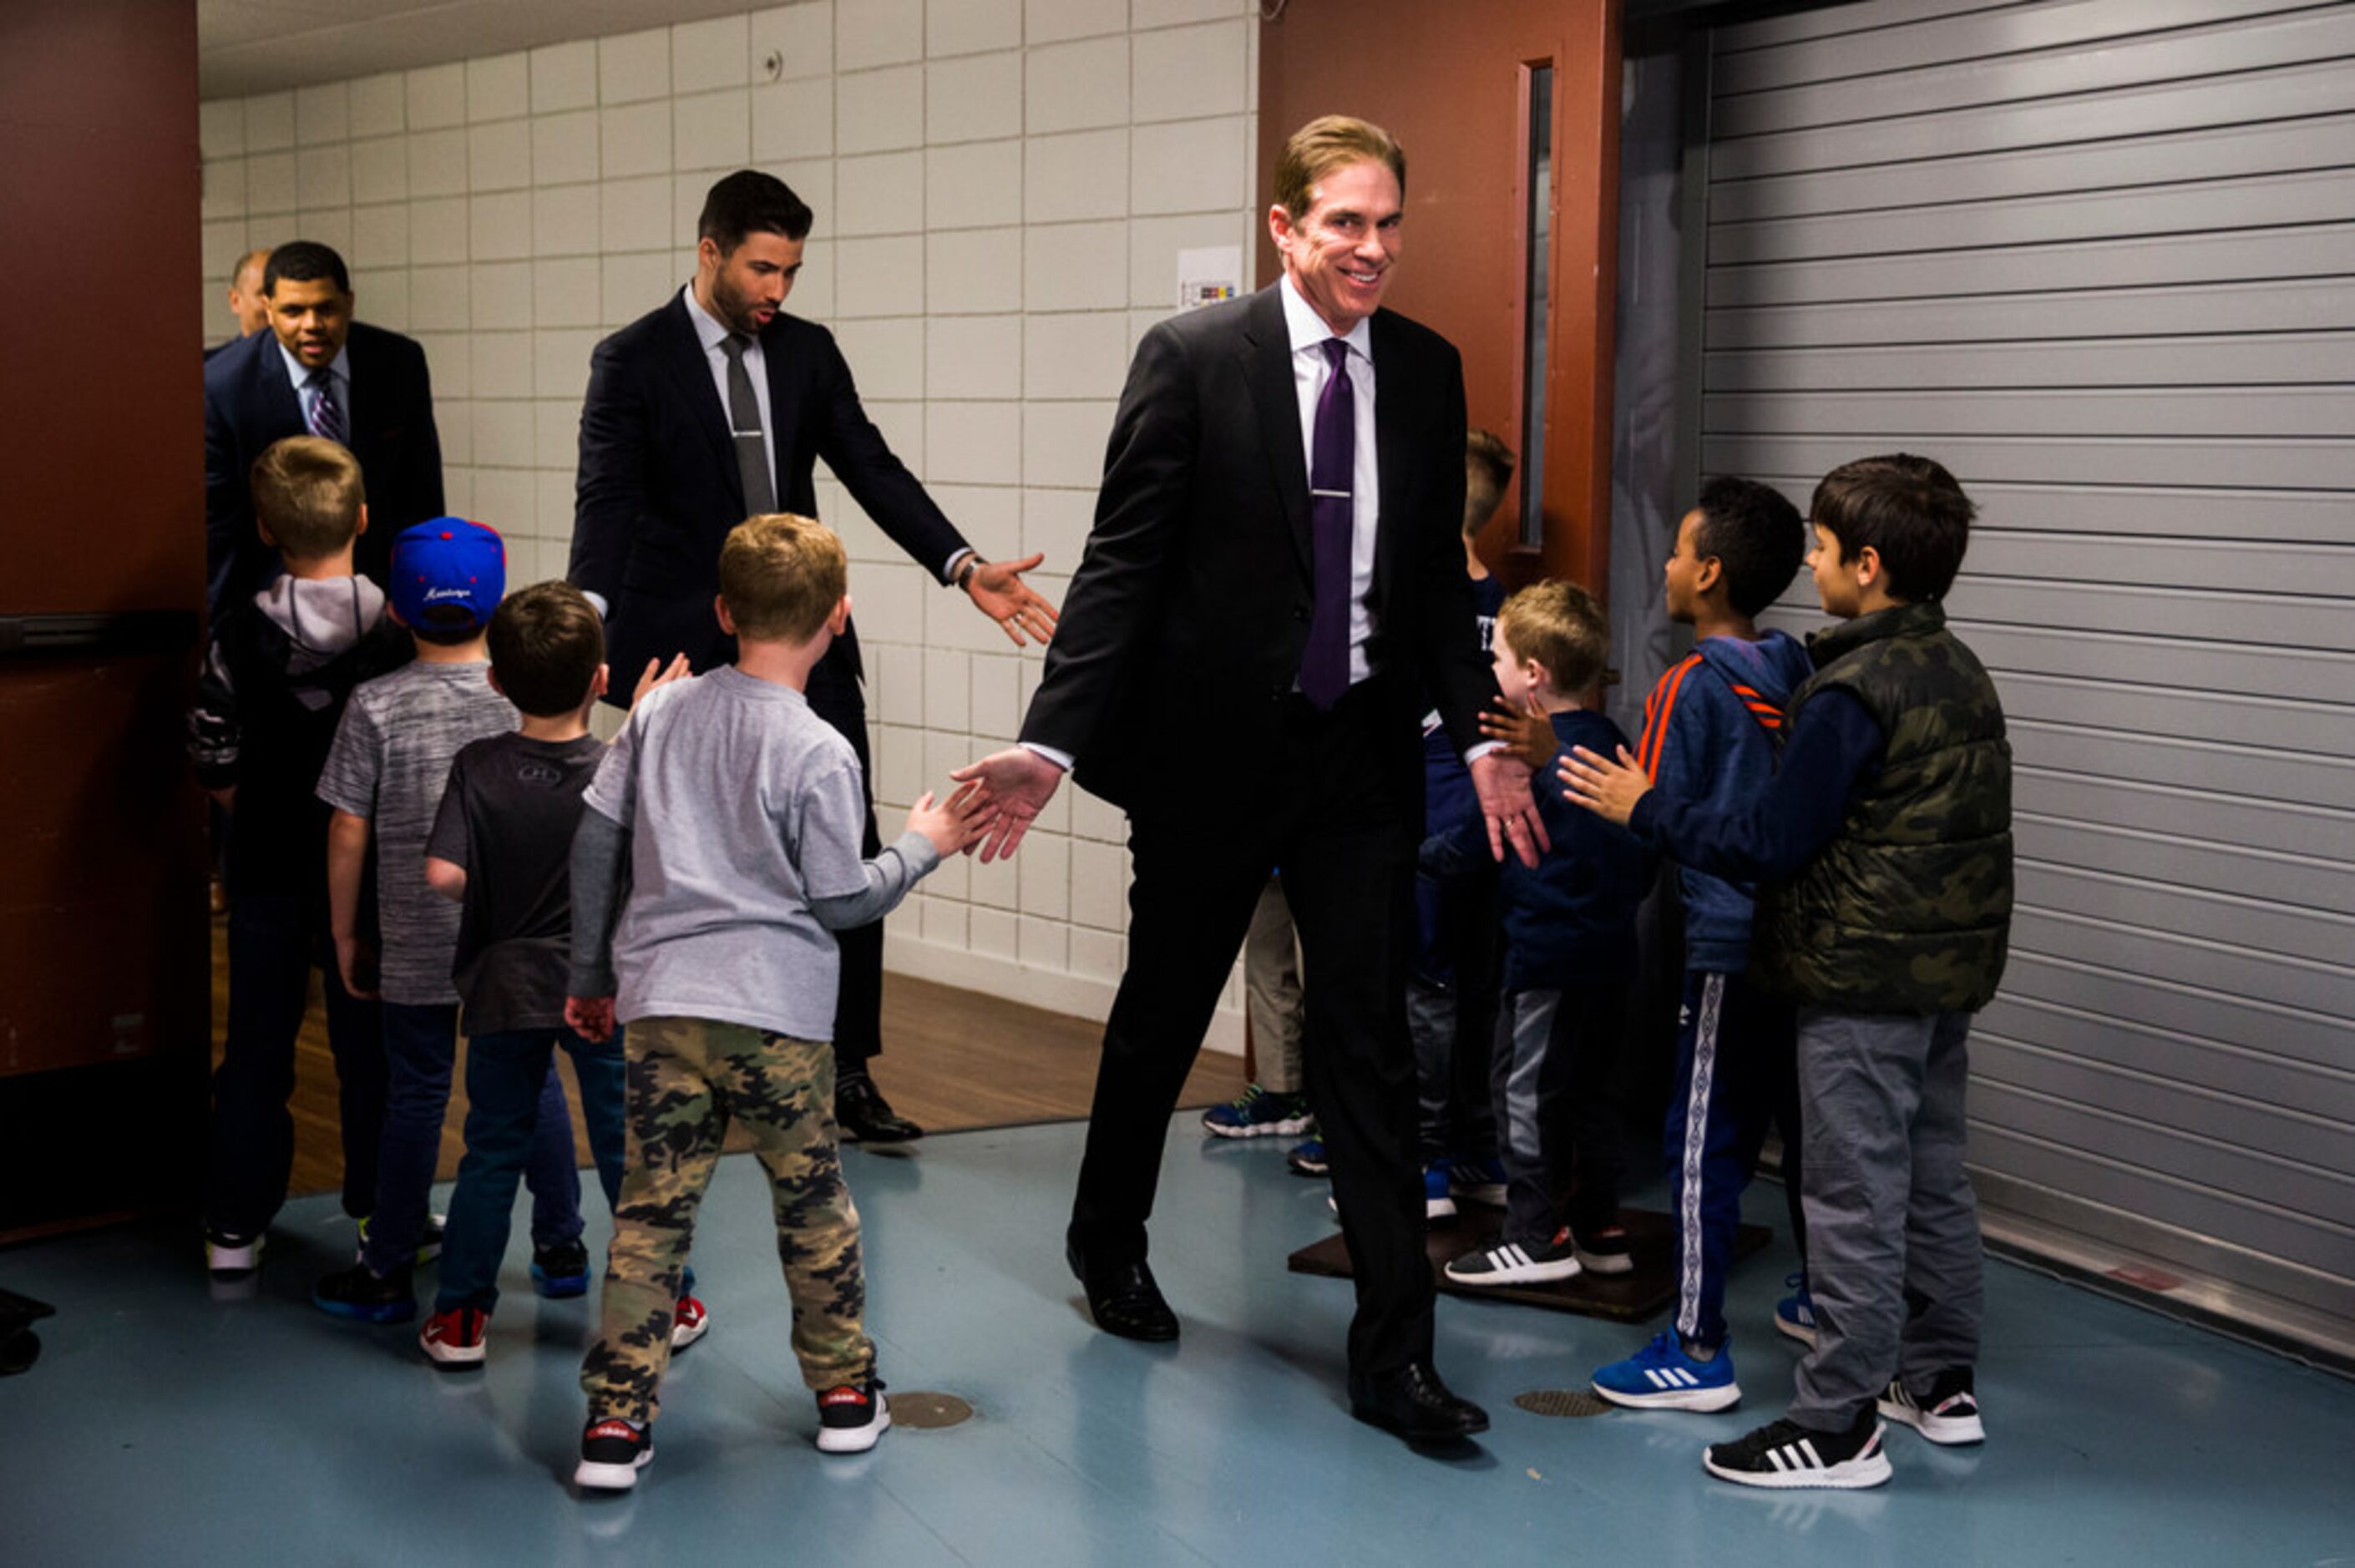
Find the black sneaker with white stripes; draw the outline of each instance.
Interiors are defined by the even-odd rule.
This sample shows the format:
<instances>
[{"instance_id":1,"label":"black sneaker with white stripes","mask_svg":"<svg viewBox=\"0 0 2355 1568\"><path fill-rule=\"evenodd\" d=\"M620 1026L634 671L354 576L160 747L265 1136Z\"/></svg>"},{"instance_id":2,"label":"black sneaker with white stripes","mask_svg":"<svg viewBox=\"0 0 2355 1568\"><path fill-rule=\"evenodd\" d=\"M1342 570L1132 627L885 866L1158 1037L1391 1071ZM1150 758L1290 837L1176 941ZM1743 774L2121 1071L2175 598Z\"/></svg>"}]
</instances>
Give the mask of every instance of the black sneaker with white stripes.
<instances>
[{"instance_id":1,"label":"black sneaker with white stripes","mask_svg":"<svg viewBox=\"0 0 2355 1568\"><path fill-rule=\"evenodd\" d=\"M1985 1432L1974 1391L1974 1375L1971 1368L1950 1368L1937 1374L1925 1393L1917 1399L1900 1380L1893 1380L1877 1403L1880 1415L1914 1427L1927 1441L1948 1446L1977 1444L1985 1440Z\"/></svg>"},{"instance_id":2,"label":"black sneaker with white stripes","mask_svg":"<svg viewBox=\"0 0 2355 1568\"><path fill-rule=\"evenodd\" d=\"M1778 1420L1732 1442L1711 1445L1704 1451L1704 1466L1710 1475L1745 1486L1775 1489L1859 1489L1884 1484L1892 1470L1883 1450L1883 1429L1872 1407L1866 1407L1848 1432L1819 1432L1787 1419Z\"/></svg>"},{"instance_id":3,"label":"black sneaker with white stripes","mask_svg":"<svg viewBox=\"0 0 2355 1568\"><path fill-rule=\"evenodd\" d=\"M1576 1277L1582 1270L1567 1226L1545 1241L1522 1243L1500 1242L1497 1247L1459 1257L1445 1266L1444 1272L1449 1281L1465 1286L1495 1287L1562 1280Z\"/></svg>"}]
</instances>

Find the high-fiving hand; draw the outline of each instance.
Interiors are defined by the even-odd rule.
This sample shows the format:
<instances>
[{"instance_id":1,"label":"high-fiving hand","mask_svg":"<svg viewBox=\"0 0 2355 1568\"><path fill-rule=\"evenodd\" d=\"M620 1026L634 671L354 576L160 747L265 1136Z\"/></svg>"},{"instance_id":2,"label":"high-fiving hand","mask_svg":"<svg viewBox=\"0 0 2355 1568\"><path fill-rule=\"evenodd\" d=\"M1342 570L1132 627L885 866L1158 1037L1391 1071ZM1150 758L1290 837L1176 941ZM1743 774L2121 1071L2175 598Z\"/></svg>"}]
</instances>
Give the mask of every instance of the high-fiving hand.
<instances>
[{"instance_id":1,"label":"high-fiving hand","mask_svg":"<svg viewBox=\"0 0 2355 1568\"><path fill-rule=\"evenodd\" d=\"M1054 606L1022 582L1021 575L1043 563L1043 552L1011 562L982 562L965 580L965 590L976 607L998 623L1017 647L1026 645L1025 633L1043 646L1049 640L1059 616Z\"/></svg>"},{"instance_id":2,"label":"high-fiving hand","mask_svg":"<svg viewBox=\"0 0 2355 1568\"><path fill-rule=\"evenodd\" d=\"M1063 769L1039 754L1018 746L993 754L952 772L951 778L961 784L979 784L982 793L982 808L987 822L981 842L980 858L986 863L1011 855L1062 780Z\"/></svg>"}]
</instances>

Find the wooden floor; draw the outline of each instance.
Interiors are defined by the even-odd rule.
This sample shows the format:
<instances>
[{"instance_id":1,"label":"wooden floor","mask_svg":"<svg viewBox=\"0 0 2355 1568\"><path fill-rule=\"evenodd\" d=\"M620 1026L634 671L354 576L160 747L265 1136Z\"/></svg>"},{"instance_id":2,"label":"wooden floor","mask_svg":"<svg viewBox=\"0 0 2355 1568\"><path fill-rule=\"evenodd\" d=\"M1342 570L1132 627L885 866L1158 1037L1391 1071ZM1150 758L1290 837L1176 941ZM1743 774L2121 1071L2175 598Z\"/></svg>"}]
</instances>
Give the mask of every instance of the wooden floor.
<instances>
[{"instance_id":1,"label":"wooden floor","mask_svg":"<svg viewBox=\"0 0 2355 1568\"><path fill-rule=\"evenodd\" d=\"M882 1022L885 1054L876 1062L875 1077L896 1109L932 1132L1085 1117L1092 1089L1101 1025L893 972L886 977ZM297 1139L292 1189L298 1193L336 1189L342 1183L336 1083L314 976L313 1001L298 1043L295 1090L292 1104ZM1205 1052L1188 1079L1183 1104L1197 1107L1232 1097L1244 1085L1240 1057ZM464 1149L461 1133L465 1108L463 1046L442 1139L439 1176L452 1179ZM213 1026L215 1060L218 1059L227 1010L226 920L216 918L213 936ZM568 1071L565 1079L581 1163L589 1159L578 1111L577 1089Z\"/></svg>"}]
</instances>

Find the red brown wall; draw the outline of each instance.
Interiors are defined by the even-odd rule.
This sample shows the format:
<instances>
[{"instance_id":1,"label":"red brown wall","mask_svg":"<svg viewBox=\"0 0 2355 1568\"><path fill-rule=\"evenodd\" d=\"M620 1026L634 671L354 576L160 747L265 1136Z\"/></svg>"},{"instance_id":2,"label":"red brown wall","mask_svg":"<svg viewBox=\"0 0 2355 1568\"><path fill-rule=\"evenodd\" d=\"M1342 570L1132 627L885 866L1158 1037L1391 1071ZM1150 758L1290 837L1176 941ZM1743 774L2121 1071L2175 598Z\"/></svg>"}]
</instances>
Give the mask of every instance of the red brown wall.
<instances>
[{"instance_id":1,"label":"red brown wall","mask_svg":"<svg viewBox=\"0 0 2355 1568\"><path fill-rule=\"evenodd\" d=\"M202 814L179 745L204 572L199 303L184 281L200 274L196 7L154 0L5 0L0 14L0 273L7 281L0 360L0 475L5 475L5 565L0 567L0 1234L162 1202L183 1202L198 1180L208 1001ZM145 651L41 652L5 647L27 616L145 612Z\"/></svg>"}]
</instances>

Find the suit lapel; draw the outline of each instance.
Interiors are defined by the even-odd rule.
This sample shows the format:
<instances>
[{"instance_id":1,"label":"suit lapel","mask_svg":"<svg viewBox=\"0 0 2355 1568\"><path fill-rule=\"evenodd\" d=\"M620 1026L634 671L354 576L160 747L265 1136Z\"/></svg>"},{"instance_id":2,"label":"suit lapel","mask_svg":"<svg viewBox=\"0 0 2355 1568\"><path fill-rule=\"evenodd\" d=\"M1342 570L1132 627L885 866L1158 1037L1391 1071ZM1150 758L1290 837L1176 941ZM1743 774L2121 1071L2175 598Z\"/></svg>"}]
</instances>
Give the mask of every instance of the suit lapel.
<instances>
[{"instance_id":1,"label":"suit lapel","mask_svg":"<svg viewBox=\"0 0 2355 1568\"><path fill-rule=\"evenodd\" d=\"M1384 601L1389 584L1396 579L1393 558L1406 532L1403 493L1410 477L1407 458L1412 375L1400 363L1400 350L1389 313L1378 311L1371 319L1370 344L1375 370L1375 413L1378 500L1374 579L1369 592L1377 607Z\"/></svg>"},{"instance_id":2,"label":"suit lapel","mask_svg":"<svg viewBox=\"0 0 2355 1568\"><path fill-rule=\"evenodd\" d=\"M274 337L263 333L255 355L264 429L283 429L294 433L309 433L298 396L286 369L284 355Z\"/></svg>"},{"instance_id":3,"label":"suit lapel","mask_svg":"<svg viewBox=\"0 0 2355 1568\"><path fill-rule=\"evenodd\" d=\"M1261 443L1268 457L1285 522L1304 574L1312 570L1312 548L1308 501L1308 478L1291 348L1277 283L1255 294L1245 318L1244 337L1245 380L1255 405Z\"/></svg>"},{"instance_id":4,"label":"suit lapel","mask_svg":"<svg viewBox=\"0 0 2355 1568\"><path fill-rule=\"evenodd\" d=\"M727 412L723 408L707 358L682 295L674 295L666 318L665 346L666 364L680 397L710 446L725 485L734 498L737 515L744 514L745 501Z\"/></svg>"},{"instance_id":5,"label":"suit lapel","mask_svg":"<svg viewBox=\"0 0 2355 1568\"><path fill-rule=\"evenodd\" d=\"M773 492L780 510L794 510L787 482L789 432L798 430L803 387L799 367L790 365L783 329L784 317L780 313L762 337L769 401L769 434L768 451Z\"/></svg>"}]
</instances>

